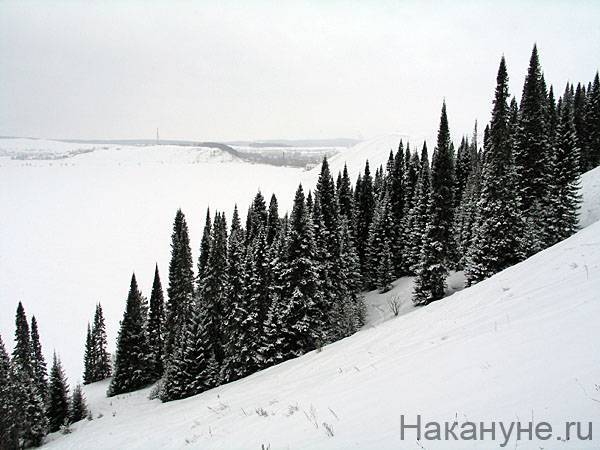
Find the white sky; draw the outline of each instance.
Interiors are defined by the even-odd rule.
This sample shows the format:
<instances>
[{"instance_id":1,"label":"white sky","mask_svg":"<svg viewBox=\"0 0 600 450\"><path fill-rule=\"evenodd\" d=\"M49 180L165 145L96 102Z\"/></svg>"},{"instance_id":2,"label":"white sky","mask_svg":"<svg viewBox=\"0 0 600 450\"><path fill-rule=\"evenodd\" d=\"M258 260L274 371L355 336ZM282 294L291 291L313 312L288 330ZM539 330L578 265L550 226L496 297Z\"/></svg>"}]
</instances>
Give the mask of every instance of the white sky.
<instances>
[{"instance_id":1,"label":"white sky","mask_svg":"<svg viewBox=\"0 0 600 450\"><path fill-rule=\"evenodd\" d=\"M153 138L158 126L163 138L217 140L287 138L369 137L393 131L408 133L415 139L431 138L436 132L442 100L445 96L453 139L470 132L475 119L488 121L499 57L506 55L513 93L520 94L532 44L537 41L547 81L563 88L566 81L590 81L600 64L600 1L489 2L331 1L282 2L278 1L162 2L0 2L0 134L52 138Z\"/></svg>"}]
</instances>

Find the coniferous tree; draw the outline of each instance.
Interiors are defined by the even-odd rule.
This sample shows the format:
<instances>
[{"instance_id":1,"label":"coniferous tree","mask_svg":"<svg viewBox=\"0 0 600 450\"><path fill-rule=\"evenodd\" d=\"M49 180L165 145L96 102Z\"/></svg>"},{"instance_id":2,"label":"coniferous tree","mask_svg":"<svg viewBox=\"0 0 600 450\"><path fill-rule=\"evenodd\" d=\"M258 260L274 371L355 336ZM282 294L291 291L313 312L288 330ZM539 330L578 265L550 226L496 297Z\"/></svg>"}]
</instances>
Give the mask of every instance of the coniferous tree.
<instances>
[{"instance_id":1,"label":"coniferous tree","mask_svg":"<svg viewBox=\"0 0 600 450\"><path fill-rule=\"evenodd\" d=\"M93 380L94 382L103 380L111 376L111 372L112 374L110 355L107 349L108 344L106 330L105 321L101 304L99 302L96 306L91 334L93 345L94 364L93 369Z\"/></svg>"},{"instance_id":2,"label":"coniferous tree","mask_svg":"<svg viewBox=\"0 0 600 450\"><path fill-rule=\"evenodd\" d=\"M94 376L93 374L95 365L94 352L94 347L92 338L91 327L88 321L87 330L85 347L84 354L84 367L83 380L84 384L88 384L94 382Z\"/></svg>"},{"instance_id":3,"label":"coniferous tree","mask_svg":"<svg viewBox=\"0 0 600 450\"><path fill-rule=\"evenodd\" d=\"M68 392L69 388L67 382L60 360L54 352L53 361L50 373L48 396L48 419L50 433L58 431L61 427L69 422L69 407Z\"/></svg>"},{"instance_id":4,"label":"coniferous tree","mask_svg":"<svg viewBox=\"0 0 600 450\"><path fill-rule=\"evenodd\" d=\"M518 262L521 257L520 251L521 221L519 214L517 194L514 189L515 181L514 163L511 152L510 119L510 110L507 102L509 97L508 88L508 76L504 57L502 57L497 76L497 83L489 134L489 141L484 165L481 197L479 201L475 229L475 235L467 256L466 276L468 284L476 283Z\"/></svg>"},{"instance_id":5,"label":"coniferous tree","mask_svg":"<svg viewBox=\"0 0 600 450\"><path fill-rule=\"evenodd\" d=\"M179 335L186 317L190 314L194 291L193 282L194 278L192 265L193 265L189 241L188 227L183 213L179 208L175 218L172 236L171 249L171 260L169 266L169 285L167 290L168 296L166 307L165 334L165 345L164 358L167 363L173 350L176 346Z\"/></svg>"},{"instance_id":6,"label":"coniferous tree","mask_svg":"<svg viewBox=\"0 0 600 450\"><path fill-rule=\"evenodd\" d=\"M443 103L437 143L432 160L431 196L427 210L428 220L423 237L423 246L421 250L413 299L416 304L425 304L442 298L444 294L445 282L452 253L452 246L453 240L451 233L453 218L453 206L454 170L453 152L451 145L445 102Z\"/></svg>"},{"instance_id":7,"label":"coniferous tree","mask_svg":"<svg viewBox=\"0 0 600 450\"><path fill-rule=\"evenodd\" d=\"M405 263L404 259L405 245L405 197L405 156L403 143L400 141L399 147L392 159L390 154L390 160L388 164L387 183L387 191L389 195L389 206L393 219L390 225L393 229L389 232L393 237L389 244L390 250L392 257L392 272L394 279L405 272Z\"/></svg>"},{"instance_id":8,"label":"coniferous tree","mask_svg":"<svg viewBox=\"0 0 600 450\"><path fill-rule=\"evenodd\" d=\"M164 297L157 264L156 264L151 295L147 329L148 335L148 342L149 352L148 359L150 375L153 380L159 379L162 375L164 371L164 361L163 357L164 345L164 336L165 332L164 327Z\"/></svg>"},{"instance_id":9,"label":"coniferous tree","mask_svg":"<svg viewBox=\"0 0 600 450\"><path fill-rule=\"evenodd\" d=\"M369 231L373 218L375 206L375 198L372 178L370 172L369 163L367 159L363 176L357 180L356 187L357 198L356 205L357 210L356 219L357 250L359 257L361 273L365 278L368 278L367 256L366 246L368 241Z\"/></svg>"},{"instance_id":10,"label":"coniferous tree","mask_svg":"<svg viewBox=\"0 0 600 450\"><path fill-rule=\"evenodd\" d=\"M43 354L39 334L37 323L35 316L32 316L31 323L31 334L32 356L32 360L34 379L37 385L39 394L41 395L43 401L45 402L47 395L47 366Z\"/></svg>"},{"instance_id":11,"label":"coniferous tree","mask_svg":"<svg viewBox=\"0 0 600 450\"><path fill-rule=\"evenodd\" d=\"M13 385L13 378L11 362L5 347L1 335L0 338L0 449L12 449L18 447L17 431L18 427L16 421L17 414L15 401L15 389Z\"/></svg>"},{"instance_id":12,"label":"coniferous tree","mask_svg":"<svg viewBox=\"0 0 600 450\"><path fill-rule=\"evenodd\" d=\"M549 233L547 196L549 179L549 167L551 156L551 149L549 141L548 112L548 105L546 87L539 61L537 47L534 46L531 57L528 71L523 89L519 114L519 123L514 154L517 175L516 181L520 199L522 214L526 223L523 246L528 256L546 247L548 243Z\"/></svg>"},{"instance_id":13,"label":"coniferous tree","mask_svg":"<svg viewBox=\"0 0 600 450\"><path fill-rule=\"evenodd\" d=\"M223 382L230 382L246 375L249 367L256 367L256 349L253 344L258 332L257 311L248 303L249 297L246 290L247 277L246 268L254 269L253 251L246 252L243 232L236 207L234 211L229 239L228 252L228 274L227 295L230 307L226 320L226 351L222 374Z\"/></svg>"},{"instance_id":14,"label":"coniferous tree","mask_svg":"<svg viewBox=\"0 0 600 450\"><path fill-rule=\"evenodd\" d=\"M430 198L431 175L427 147L425 142L423 146L420 159L420 168L412 202L412 207L407 218L407 225L408 245L405 252L406 265L409 273L415 273L419 260L423 242L423 235L427 222L427 211Z\"/></svg>"},{"instance_id":15,"label":"coniferous tree","mask_svg":"<svg viewBox=\"0 0 600 450\"><path fill-rule=\"evenodd\" d=\"M145 324L147 320L143 313L143 298L136 281L135 274L133 274L131 280L126 306L118 338L114 371L114 375L107 393L109 397L139 389L147 385L151 380L148 357L148 342Z\"/></svg>"},{"instance_id":16,"label":"coniferous tree","mask_svg":"<svg viewBox=\"0 0 600 450\"><path fill-rule=\"evenodd\" d=\"M344 163L344 168L340 178L340 182L336 191L338 199L339 209L339 213L347 218L349 222L349 226L352 227L354 212L354 201L351 183L346 165Z\"/></svg>"},{"instance_id":17,"label":"coniferous tree","mask_svg":"<svg viewBox=\"0 0 600 450\"><path fill-rule=\"evenodd\" d=\"M600 79L597 71L594 80L587 94L586 117L586 133L588 137L588 149L586 170L590 170L600 165Z\"/></svg>"},{"instance_id":18,"label":"coniferous tree","mask_svg":"<svg viewBox=\"0 0 600 450\"><path fill-rule=\"evenodd\" d=\"M335 304L345 301L335 284L339 277L339 255L340 251L339 232L339 207L337 200L334 183L329 168L328 161L324 157L315 192L315 204L313 212L313 224L315 228L315 239L317 247L317 254L320 291L323 299L328 299L322 304L323 308L322 315L328 322L326 328L327 340L335 334L336 323L332 321L331 311L340 306Z\"/></svg>"},{"instance_id":19,"label":"coniferous tree","mask_svg":"<svg viewBox=\"0 0 600 450\"><path fill-rule=\"evenodd\" d=\"M212 226L210 213L210 209L207 209L205 224L202 237L200 248L200 253L198 263L198 290L201 283L205 276L206 269L208 264L208 260L210 252Z\"/></svg>"},{"instance_id":20,"label":"coniferous tree","mask_svg":"<svg viewBox=\"0 0 600 450\"><path fill-rule=\"evenodd\" d=\"M278 234L280 226L280 221L278 209L278 203L275 194L272 194L269 205L268 213L267 226L267 230L266 237L268 246L272 245Z\"/></svg>"},{"instance_id":21,"label":"coniferous tree","mask_svg":"<svg viewBox=\"0 0 600 450\"><path fill-rule=\"evenodd\" d=\"M555 136L554 151L552 157L551 176L552 184L550 193L551 199L551 221L550 225L551 237L550 246L569 237L577 231L578 225L578 206L580 201L579 186L579 150L577 146L575 130L573 122L572 99L567 86L564 96L559 102L558 111L559 117Z\"/></svg>"},{"instance_id":22,"label":"coniferous tree","mask_svg":"<svg viewBox=\"0 0 600 450\"><path fill-rule=\"evenodd\" d=\"M287 267L285 274L283 290L283 297L287 299L281 311L284 337L287 343L286 354L282 355L284 360L314 349L324 341L324 326L325 320L323 316L322 297L318 288L318 283L316 253L313 227L311 218L307 212L302 186L299 186L295 196L294 203L289 223L289 234L286 245Z\"/></svg>"},{"instance_id":23,"label":"coniferous tree","mask_svg":"<svg viewBox=\"0 0 600 450\"><path fill-rule=\"evenodd\" d=\"M585 88L579 82L574 93L573 102L573 119L576 137L576 141L580 149L580 153L579 170L581 174L588 170L589 162L589 142L587 131L587 125L586 121L587 117L587 98Z\"/></svg>"},{"instance_id":24,"label":"coniferous tree","mask_svg":"<svg viewBox=\"0 0 600 450\"><path fill-rule=\"evenodd\" d=\"M73 391L70 404L69 417L70 423L75 423L82 420L88 416L89 412L85 398L84 394L83 394L81 385L77 384Z\"/></svg>"},{"instance_id":25,"label":"coniferous tree","mask_svg":"<svg viewBox=\"0 0 600 450\"><path fill-rule=\"evenodd\" d=\"M226 296L227 290L227 232L225 216L217 212L213 224L213 233L209 258L205 277L198 293L198 309L199 313L198 324L202 331L201 336L195 336L194 339L202 340L202 346L210 359L206 366L206 371L198 375L203 379L206 385L214 386L219 382L221 366L225 355L224 348L224 326L225 312L229 307ZM260 230L265 230L263 225Z\"/></svg>"}]
</instances>

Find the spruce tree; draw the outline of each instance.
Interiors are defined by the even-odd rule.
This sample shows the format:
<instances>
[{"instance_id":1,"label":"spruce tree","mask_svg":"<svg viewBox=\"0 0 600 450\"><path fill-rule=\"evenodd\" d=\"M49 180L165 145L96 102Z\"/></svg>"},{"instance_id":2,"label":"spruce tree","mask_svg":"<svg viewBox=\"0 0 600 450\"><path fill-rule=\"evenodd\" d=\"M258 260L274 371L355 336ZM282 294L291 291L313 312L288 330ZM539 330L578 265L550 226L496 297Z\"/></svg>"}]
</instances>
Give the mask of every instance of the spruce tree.
<instances>
[{"instance_id":1,"label":"spruce tree","mask_svg":"<svg viewBox=\"0 0 600 450\"><path fill-rule=\"evenodd\" d=\"M287 346L283 359L287 359L317 348L324 340L324 328L325 320L323 316L322 297L319 292L318 285L316 253L313 226L311 218L307 212L303 190L301 184L296 192L292 211L289 223L289 234L286 245L287 267L285 275L283 290L283 297L288 300L283 305L282 320Z\"/></svg>"},{"instance_id":2,"label":"spruce tree","mask_svg":"<svg viewBox=\"0 0 600 450\"><path fill-rule=\"evenodd\" d=\"M349 177L347 168L345 163L343 171L340 178L340 182L338 187L336 191L338 199L339 209L339 214L345 216L349 221L349 226L352 226L354 211L354 202L351 183Z\"/></svg>"},{"instance_id":3,"label":"spruce tree","mask_svg":"<svg viewBox=\"0 0 600 450\"><path fill-rule=\"evenodd\" d=\"M47 366L43 354L39 334L37 323L35 316L32 316L31 323L31 334L32 356L32 360L34 379L38 387L38 391L44 401L46 400L48 387L47 382Z\"/></svg>"},{"instance_id":4,"label":"spruce tree","mask_svg":"<svg viewBox=\"0 0 600 450\"><path fill-rule=\"evenodd\" d=\"M68 392L69 388L67 382L60 360L54 352L53 361L50 373L49 384L48 409L49 432L56 432L64 425L69 423L69 407Z\"/></svg>"},{"instance_id":5,"label":"spruce tree","mask_svg":"<svg viewBox=\"0 0 600 450\"><path fill-rule=\"evenodd\" d=\"M357 199L356 206L357 210L356 219L357 250L359 257L361 269L361 273L365 278L365 282L368 277L367 256L366 246L369 238L369 231L373 218L375 206L375 198L372 179L368 159L365 165L364 174L356 184Z\"/></svg>"},{"instance_id":6,"label":"spruce tree","mask_svg":"<svg viewBox=\"0 0 600 450\"><path fill-rule=\"evenodd\" d=\"M94 374L95 362L94 347L92 338L91 327L88 321L87 328L86 341L85 345L84 356L84 363L83 384L89 384L94 382Z\"/></svg>"},{"instance_id":7,"label":"spruce tree","mask_svg":"<svg viewBox=\"0 0 600 450\"><path fill-rule=\"evenodd\" d=\"M586 170L590 170L600 165L600 79L597 71L595 77L590 89L587 94L586 120L586 131L588 138L588 149Z\"/></svg>"},{"instance_id":8,"label":"spruce tree","mask_svg":"<svg viewBox=\"0 0 600 450\"><path fill-rule=\"evenodd\" d=\"M389 196L390 209L394 221L389 225L393 228L390 233L393 235L393 239L389 244L392 257L392 272L395 278L401 276L405 271L405 263L404 259L405 243L405 191L405 174L404 147L401 140L398 149L394 157L390 159L388 166L387 181L387 192Z\"/></svg>"},{"instance_id":9,"label":"spruce tree","mask_svg":"<svg viewBox=\"0 0 600 450\"><path fill-rule=\"evenodd\" d=\"M75 423L82 420L88 416L89 412L83 392L80 384L77 384L73 391L71 399L70 407L69 412L69 419L70 423Z\"/></svg>"},{"instance_id":10,"label":"spruce tree","mask_svg":"<svg viewBox=\"0 0 600 450\"><path fill-rule=\"evenodd\" d=\"M110 355L107 349L108 343L104 316L101 304L99 302L96 306L91 334L93 345L94 364L93 367L93 382L104 380L112 375Z\"/></svg>"},{"instance_id":11,"label":"spruce tree","mask_svg":"<svg viewBox=\"0 0 600 450\"><path fill-rule=\"evenodd\" d=\"M425 304L442 298L444 294L445 282L452 253L453 238L451 234L453 219L453 206L454 170L453 152L451 147L449 130L445 102L442 107L437 143L432 160L431 196L427 211L428 219L423 238L423 245L419 259L413 299L415 304Z\"/></svg>"},{"instance_id":12,"label":"spruce tree","mask_svg":"<svg viewBox=\"0 0 600 450\"><path fill-rule=\"evenodd\" d=\"M580 150L580 155L579 168L580 174L586 172L589 167L589 137L587 131L587 125L586 121L587 117L587 99L585 87L578 83L573 99L573 119L576 137L576 141Z\"/></svg>"},{"instance_id":13,"label":"spruce tree","mask_svg":"<svg viewBox=\"0 0 600 450\"><path fill-rule=\"evenodd\" d=\"M520 197L522 214L526 222L523 247L529 256L547 246L549 228L547 212L548 206L546 202L548 190L551 149L549 142L548 105L546 87L539 61L537 47L534 46L531 57L528 71L523 89L519 114L519 124L514 155L516 167L516 184Z\"/></svg>"},{"instance_id":14,"label":"spruce tree","mask_svg":"<svg viewBox=\"0 0 600 450\"><path fill-rule=\"evenodd\" d=\"M267 226L267 230L266 237L268 246L272 245L273 242L277 236L280 226L280 221L278 209L278 203L275 194L272 194L269 205L268 213Z\"/></svg>"},{"instance_id":15,"label":"spruce tree","mask_svg":"<svg viewBox=\"0 0 600 450\"><path fill-rule=\"evenodd\" d=\"M201 354L203 359L199 372L193 371L190 375L205 388L216 386L220 381L222 366L225 355L225 336L224 338L226 312L229 308L226 295L227 289L227 233L225 215L217 212L214 219L211 246L205 277L199 288L194 323L189 324L187 332L188 346L192 341L198 348L193 350L192 356L186 356L186 349L183 349L183 358L196 360ZM192 395L197 392L198 388L187 395Z\"/></svg>"},{"instance_id":16,"label":"spruce tree","mask_svg":"<svg viewBox=\"0 0 600 450\"><path fill-rule=\"evenodd\" d=\"M405 251L406 266L408 273L415 273L417 269L423 242L423 234L427 224L427 212L430 199L431 177L428 154L426 143L423 146L420 159L420 167L412 201L412 207L408 214L406 227L408 238L408 244Z\"/></svg>"},{"instance_id":17,"label":"spruce tree","mask_svg":"<svg viewBox=\"0 0 600 450\"><path fill-rule=\"evenodd\" d=\"M515 181L514 163L511 155L510 112L508 104L508 76L504 57L502 57L498 72L496 89L489 132L489 139L483 171L483 178L473 241L467 255L466 275L468 284L476 283L518 262L521 257L520 238L522 231L522 225L519 213L517 194L514 189Z\"/></svg>"},{"instance_id":18,"label":"spruce tree","mask_svg":"<svg viewBox=\"0 0 600 450\"><path fill-rule=\"evenodd\" d=\"M181 331L186 316L190 314L194 291L193 281L194 279L192 258L189 241L188 227L183 212L179 209L176 215L173 228L171 247L171 260L169 266L169 285L167 290L168 298L166 309L165 332L165 344L164 359L168 361Z\"/></svg>"},{"instance_id":19,"label":"spruce tree","mask_svg":"<svg viewBox=\"0 0 600 450\"><path fill-rule=\"evenodd\" d=\"M164 362L163 358L164 344L164 333L165 335L164 324L165 320L164 315L164 297L158 269L158 266L156 265L151 295L147 329L148 335L148 342L149 352L148 359L150 375L153 380L159 379L162 375L164 371Z\"/></svg>"},{"instance_id":20,"label":"spruce tree","mask_svg":"<svg viewBox=\"0 0 600 450\"><path fill-rule=\"evenodd\" d=\"M205 276L206 269L208 264L208 260L210 252L212 226L210 213L210 209L207 209L206 217L203 232L200 248L200 253L198 263L198 290L201 283Z\"/></svg>"},{"instance_id":21,"label":"spruce tree","mask_svg":"<svg viewBox=\"0 0 600 450\"><path fill-rule=\"evenodd\" d=\"M574 234L578 228L578 207L580 202L579 185L579 150L577 146L572 107L573 102L567 86L564 96L559 102L558 112L559 118L555 138L555 143L551 169L551 178L552 182L550 194L551 198L551 216L550 221L551 239L548 245L552 245Z\"/></svg>"},{"instance_id":22,"label":"spruce tree","mask_svg":"<svg viewBox=\"0 0 600 450\"><path fill-rule=\"evenodd\" d=\"M13 385L13 378L11 362L5 347L1 335L0 337L0 448L5 449L12 449L18 447L17 437L18 427L16 420L17 413L15 399L15 388Z\"/></svg>"},{"instance_id":23,"label":"spruce tree","mask_svg":"<svg viewBox=\"0 0 600 450\"><path fill-rule=\"evenodd\" d=\"M143 299L134 274L133 273L131 280L126 306L118 337L114 373L107 395L112 396L136 390L145 386L151 381L148 357L149 353L147 335L145 326L147 318L143 314Z\"/></svg>"}]
</instances>

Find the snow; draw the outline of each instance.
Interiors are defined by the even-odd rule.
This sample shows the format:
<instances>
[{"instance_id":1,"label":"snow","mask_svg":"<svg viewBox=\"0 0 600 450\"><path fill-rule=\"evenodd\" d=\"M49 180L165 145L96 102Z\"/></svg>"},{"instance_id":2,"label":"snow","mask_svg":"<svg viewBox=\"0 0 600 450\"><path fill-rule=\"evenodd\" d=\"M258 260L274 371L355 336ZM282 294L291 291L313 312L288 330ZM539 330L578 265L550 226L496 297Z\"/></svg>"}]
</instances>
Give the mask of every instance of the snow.
<instances>
[{"instance_id":1,"label":"snow","mask_svg":"<svg viewBox=\"0 0 600 450\"><path fill-rule=\"evenodd\" d=\"M566 420L598 421L599 403L600 359L598 353L600 303L600 222L596 222L572 237L487 280L430 305L363 330L346 339L254 375L185 400L165 404L147 399L150 389L109 399L103 397L107 382L85 387L95 418L75 425L72 435L53 435L47 448L67 449L94 448L100 449L199 448L222 449L296 449L489 448L498 446L502 441L416 441L414 433L408 430L409 441L400 441L400 416L404 414L407 422L415 424L417 413L426 421L522 421L549 421L559 436ZM514 436L507 448L554 448L546 442L514 441ZM595 448L592 441L561 442L560 448Z\"/></svg>"},{"instance_id":2,"label":"snow","mask_svg":"<svg viewBox=\"0 0 600 450\"><path fill-rule=\"evenodd\" d=\"M406 145L408 135L400 133L390 133L392 134L383 135L361 142L346 150L344 150L330 158L329 163L331 172L335 178L338 172L342 171L346 163L351 180L354 183L359 173L364 171L365 163L367 159L369 160L371 175L374 176L376 168L382 165L385 167L391 150L396 153L401 139ZM320 167L317 167L312 170L317 173Z\"/></svg>"},{"instance_id":3,"label":"snow","mask_svg":"<svg viewBox=\"0 0 600 450\"><path fill-rule=\"evenodd\" d=\"M581 178L581 186L582 202L579 215L579 223L580 227L585 227L600 219L600 166L583 174Z\"/></svg>"}]
</instances>

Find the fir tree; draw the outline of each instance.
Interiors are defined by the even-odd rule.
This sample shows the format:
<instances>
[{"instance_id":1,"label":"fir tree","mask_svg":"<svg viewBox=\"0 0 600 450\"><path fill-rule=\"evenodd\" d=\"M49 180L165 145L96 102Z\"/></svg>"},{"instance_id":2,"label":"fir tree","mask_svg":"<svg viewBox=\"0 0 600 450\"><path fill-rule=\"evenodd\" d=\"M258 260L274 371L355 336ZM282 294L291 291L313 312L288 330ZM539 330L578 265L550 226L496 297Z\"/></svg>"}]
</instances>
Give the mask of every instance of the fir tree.
<instances>
[{"instance_id":1,"label":"fir tree","mask_svg":"<svg viewBox=\"0 0 600 450\"><path fill-rule=\"evenodd\" d=\"M190 327L188 339L194 340L201 349L205 359L202 371L193 373L204 386L216 386L220 381L220 373L225 354L224 345L224 329L226 312L229 308L226 297L227 281L227 233L225 216L217 212L213 224L213 232L210 253L205 277L198 293L198 299L196 323Z\"/></svg>"},{"instance_id":2,"label":"fir tree","mask_svg":"<svg viewBox=\"0 0 600 450\"><path fill-rule=\"evenodd\" d=\"M586 111L586 131L588 138L588 148L586 169L590 170L600 165L600 79L597 71L595 77L590 89L588 89Z\"/></svg>"},{"instance_id":3,"label":"fir tree","mask_svg":"<svg viewBox=\"0 0 600 450\"><path fill-rule=\"evenodd\" d=\"M587 125L586 121L587 117L587 98L585 88L579 83L575 91L573 101L573 119L576 137L576 141L580 150L579 172L583 173L587 171L589 167L589 137L587 131Z\"/></svg>"},{"instance_id":4,"label":"fir tree","mask_svg":"<svg viewBox=\"0 0 600 450\"><path fill-rule=\"evenodd\" d=\"M454 165L445 102L443 103L437 143L432 160L432 171L431 196L428 207L428 220L423 237L423 245L420 256L413 299L415 304L425 304L442 298L444 294L445 282L452 252L452 244L453 240L450 233L453 221L453 207Z\"/></svg>"},{"instance_id":5,"label":"fir tree","mask_svg":"<svg viewBox=\"0 0 600 450\"><path fill-rule=\"evenodd\" d=\"M287 265L283 289L283 297L287 299L281 312L284 336L288 345L283 359L299 355L314 349L324 341L324 322L322 300L318 287L317 266L313 226L311 218L307 212L302 186L299 186L295 196L292 212L290 217L289 234L286 247Z\"/></svg>"},{"instance_id":6,"label":"fir tree","mask_svg":"<svg viewBox=\"0 0 600 450\"><path fill-rule=\"evenodd\" d=\"M84 367L83 380L84 384L88 384L94 382L94 377L93 373L95 365L94 345L93 344L91 329L89 322L88 321L84 356Z\"/></svg>"},{"instance_id":7,"label":"fir tree","mask_svg":"<svg viewBox=\"0 0 600 450\"><path fill-rule=\"evenodd\" d=\"M409 273L415 273L419 260L423 242L423 234L427 224L427 213L430 197L431 175L427 147L425 142L423 146L420 159L420 168L412 202L412 207L407 218L407 225L408 245L405 251L406 266Z\"/></svg>"},{"instance_id":8,"label":"fir tree","mask_svg":"<svg viewBox=\"0 0 600 450\"><path fill-rule=\"evenodd\" d=\"M552 159L551 176L552 184L550 193L551 199L551 222L550 226L551 236L550 246L574 234L578 228L578 208L580 200L579 187L579 150L577 146L575 130L573 122L572 100L567 86L564 96L559 102L558 113L560 117L557 127L554 152Z\"/></svg>"},{"instance_id":9,"label":"fir tree","mask_svg":"<svg viewBox=\"0 0 600 450\"><path fill-rule=\"evenodd\" d=\"M511 153L510 118L510 110L507 102L509 97L508 88L508 77L504 57L502 57L498 72L496 89L489 134L489 141L483 171L483 184L479 202L475 236L467 255L466 275L468 284L476 283L520 261L520 237L522 232L517 195L514 189L515 181L514 165Z\"/></svg>"},{"instance_id":10,"label":"fir tree","mask_svg":"<svg viewBox=\"0 0 600 450\"><path fill-rule=\"evenodd\" d=\"M47 366L43 354L39 334L37 323L35 316L32 316L31 323L31 334L32 356L32 360L34 379L37 385L39 394L44 402L47 397Z\"/></svg>"},{"instance_id":11,"label":"fir tree","mask_svg":"<svg viewBox=\"0 0 600 450\"><path fill-rule=\"evenodd\" d=\"M519 124L514 155L516 167L516 184L520 197L522 213L526 223L526 232L523 246L529 255L541 250L547 245L549 229L547 213L548 206L545 201L547 197L549 179L550 147L548 137L548 105L546 88L538 57L537 47L534 46L531 57L528 71L523 89L519 114Z\"/></svg>"},{"instance_id":12,"label":"fir tree","mask_svg":"<svg viewBox=\"0 0 600 450\"><path fill-rule=\"evenodd\" d=\"M211 235L212 226L210 213L210 209L207 209L205 224L202 237L200 248L200 254L198 262L198 290L203 279L204 279L210 253Z\"/></svg>"},{"instance_id":13,"label":"fir tree","mask_svg":"<svg viewBox=\"0 0 600 450\"><path fill-rule=\"evenodd\" d=\"M151 378L155 380L160 378L164 371L164 362L163 358L164 342L164 320L164 297L157 264L156 264L151 295L147 329L148 335L148 344L149 350L148 361Z\"/></svg>"},{"instance_id":14,"label":"fir tree","mask_svg":"<svg viewBox=\"0 0 600 450\"><path fill-rule=\"evenodd\" d=\"M68 392L69 388L67 382L60 360L54 352L53 361L50 373L49 384L48 410L49 428L50 432L56 432L65 424L69 422L69 409Z\"/></svg>"},{"instance_id":15,"label":"fir tree","mask_svg":"<svg viewBox=\"0 0 600 450\"><path fill-rule=\"evenodd\" d=\"M269 246L273 243L278 234L280 226L280 221L278 209L278 203L275 194L272 194L270 201L268 212L267 227L266 239Z\"/></svg>"},{"instance_id":16,"label":"fir tree","mask_svg":"<svg viewBox=\"0 0 600 450\"><path fill-rule=\"evenodd\" d=\"M18 441L17 437L18 427L16 420L17 413L16 408L13 381L12 366L1 336L0 337L0 449L12 449L18 447Z\"/></svg>"},{"instance_id":17,"label":"fir tree","mask_svg":"<svg viewBox=\"0 0 600 450\"><path fill-rule=\"evenodd\" d=\"M143 314L143 299L134 274L133 273L131 280L126 306L118 337L114 375L107 393L109 397L123 393L130 392L145 386L151 381L148 358L149 353L147 336L145 325L147 319Z\"/></svg>"},{"instance_id":18,"label":"fir tree","mask_svg":"<svg viewBox=\"0 0 600 450\"><path fill-rule=\"evenodd\" d=\"M99 302L96 306L91 334L93 346L93 362L93 382L100 381L105 379L111 376L111 364L110 355L107 350L107 338L105 321L101 304Z\"/></svg>"},{"instance_id":19,"label":"fir tree","mask_svg":"<svg viewBox=\"0 0 600 450\"><path fill-rule=\"evenodd\" d=\"M357 251L359 256L361 271L362 276L368 277L367 256L366 245L368 241L369 231L373 218L375 206L375 199L372 180L368 160L367 160L362 178L356 184L357 199L356 204L357 211L356 218Z\"/></svg>"},{"instance_id":20,"label":"fir tree","mask_svg":"<svg viewBox=\"0 0 600 450\"><path fill-rule=\"evenodd\" d=\"M82 420L87 417L89 413L85 398L80 384L77 384L73 392L70 405L69 416L70 423L75 423Z\"/></svg>"},{"instance_id":21,"label":"fir tree","mask_svg":"<svg viewBox=\"0 0 600 450\"><path fill-rule=\"evenodd\" d=\"M353 217L354 213L354 202L351 184L347 168L345 163L344 168L340 178L340 182L338 187L336 191L337 193L339 208L339 213L344 216L350 221L348 225L352 226Z\"/></svg>"},{"instance_id":22,"label":"fir tree","mask_svg":"<svg viewBox=\"0 0 600 450\"><path fill-rule=\"evenodd\" d=\"M167 362L176 344L176 341L181 330L185 319L190 313L194 292L193 282L194 278L192 265L193 265L189 241L188 229L184 214L178 209L175 219L172 236L171 249L171 258L169 269L168 301L166 307L165 334L165 346L164 357Z\"/></svg>"}]
</instances>

